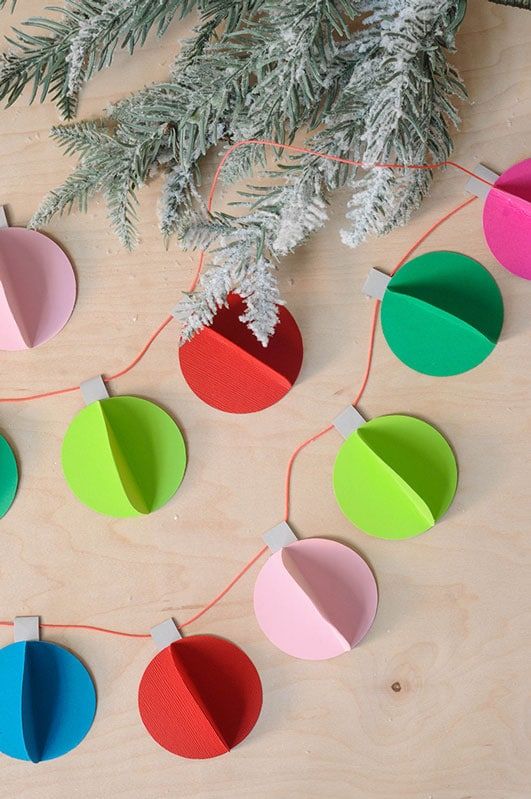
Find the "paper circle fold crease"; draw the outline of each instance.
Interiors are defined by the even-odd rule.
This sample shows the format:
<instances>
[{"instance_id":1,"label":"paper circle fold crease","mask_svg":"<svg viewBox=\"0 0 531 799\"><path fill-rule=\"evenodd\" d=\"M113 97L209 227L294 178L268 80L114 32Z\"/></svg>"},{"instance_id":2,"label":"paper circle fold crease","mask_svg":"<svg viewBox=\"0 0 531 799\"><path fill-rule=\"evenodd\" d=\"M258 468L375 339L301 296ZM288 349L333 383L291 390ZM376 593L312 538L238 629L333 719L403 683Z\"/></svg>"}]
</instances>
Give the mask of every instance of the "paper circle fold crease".
<instances>
[{"instance_id":1,"label":"paper circle fold crease","mask_svg":"<svg viewBox=\"0 0 531 799\"><path fill-rule=\"evenodd\" d=\"M0 519L5 515L13 503L17 490L19 477L18 474L18 469L14 453L8 441L0 434Z\"/></svg>"},{"instance_id":2,"label":"paper circle fold crease","mask_svg":"<svg viewBox=\"0 0 531 799\"><path fill-rule=\"evenodd\" d=\"M98 512L116 517L128 517L148 514L164 505L173 495L182 481L186 465L186 452L183 436L172 418L156 404L146 400L129 396L119 396L93 402L84 408L75 416L66 433L62 449L62 466L68 485L81 502Z\"/></svg>"},{"instance_id":3,"label":"paper circle fold crease","mask_svg":"<svg viewBox=\"0 0 531 799\"><path fill-rule=\"evenodd\" d=\"M339 450L334 467L333 482L336 499L344 515L356 526L370 535L387 539L404 539L420 534L431 528L450 506L457 488L457 465L452 449L444 437L431 425L414 417L402 415L389 415L375 418L362 425L346 439Z\"/></svg>"},{"instance_id":4,"label":"paper circle fold crease","mask_svg":"<svg viewBox=\"0 0 531 799\"><path fill-rule=\"evenodd\" d=\"M311 538L295 542L274 553L263 566L256 580L254 592L254 609L257 620L266 637L277 647L287 654L301 659L320 660L331 658L349 651L361 641L371 627L377 610L378 598L377 586L373 573L363 558L347 546L328 539Z\"/></svg>"},{"instance_id":5,"label":"paper circle fold crease","mask_svg":"<svg viewBox=\"0 0 531 799\"><path fill-rule=\"evenodd\" d=\"M13 758L35 762L50 760L62 756L78 745L87 734L93 722L96 708L96 694L92 680L86 668L77 657L67 650L55 644L41 641L16 642L0 650L0 704L2 716L0 726L0 751Z\"/></svg>"},{"instance_id":6,"label":"paper circle fold crease","mask_svg":"<svg viewBox=\"0 0 531 799\"><path fill-rule=\"evenodd\" d=\"M531 279L531 159L526 159L509 167L494 183L495 189L488 192L483 209L483 228L486 241L492 253L501 265L514 274L527 280Z\"/></svg>"},{"instance_id":7,"label":"paper circle fold crease","mask_svg":"<svg viewBox=\"0 0 531 799\"><path fill-rule=\"evenodd\" d=\"M243 300L234 293L228 296L228 307L222 307L216 314L211 326L204 328L189 341L179 347L179 357L182 373L191 390L208 405L223 411L233 413L248 413L260 411L276 403L287 394L295 382L301 369L303 354L302 336L292 315L283 306L279 306L279 321L267 347L263 347L240 318L245 313L246 307Z\"/></svg>"},{"instance_id":8,"label":"paper circle fold crease","mask_svg":"<svg viewBox=\"0 0 531 799\"><path fill-rule=\"evenodd\" d=\"M41 345L56 335L64 326L71 315L76 299L76 279L71 263L61 248L48 237L36 231L15 227L0 228L0 350L23 350Z\"/></svg>"},{"instance_id":9,"label":"paper circle fold crease","mask_svg":"<svg viewBox=\"0 0 531 799\"><path fill-rule=\"evenodd\" d=\"M433 376L449 376L464 372L477 366L492 352L499 338L503 323L503 302L498 286L488 271L476 261L462 254L450 252L432 252L420 256L405 264L390 280L382 300L381 313L382 329L386 340L393 353L405 364L416 371Z\"/></svg>"},{"instance_id":10,"label":"paper circle fold crease","mask_svg":"<svg viewBox=\"0 0 531 799\"><path fill-rule=\"evenodd\" d=\"M211 635L193 635L176 641L155 656L146 669L140 683L138 697L140 715L148 732L158 744L173 754L192 759L212 758L226 753L242 742L252 730L259 716L262 704L262 687L256 668L246 654L231 642Z\"/></svg>"}]
</instances>

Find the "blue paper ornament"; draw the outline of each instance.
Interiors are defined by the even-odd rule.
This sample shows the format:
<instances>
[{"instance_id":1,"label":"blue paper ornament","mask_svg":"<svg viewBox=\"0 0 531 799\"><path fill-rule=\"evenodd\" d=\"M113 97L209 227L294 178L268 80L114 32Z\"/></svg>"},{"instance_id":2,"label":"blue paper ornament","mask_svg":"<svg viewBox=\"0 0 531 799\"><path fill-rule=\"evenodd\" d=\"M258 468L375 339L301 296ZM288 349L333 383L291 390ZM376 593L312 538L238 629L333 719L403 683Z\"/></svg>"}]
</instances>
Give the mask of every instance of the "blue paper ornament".
<instances>
[{"instance_id":1,"label":"blue paper ornament","mask_svg":"<svg viewBox=\"0 0 531 799\"><path fill-rule=\"evenodd\" d=\"M78 745L86 735L93 722L96 706L96 692L88 671L78 658L67 650L55 644L36 640L14 642L0 651L0 751L11 757L35 763L60 757Z\"/></svg>"}]
</instances>

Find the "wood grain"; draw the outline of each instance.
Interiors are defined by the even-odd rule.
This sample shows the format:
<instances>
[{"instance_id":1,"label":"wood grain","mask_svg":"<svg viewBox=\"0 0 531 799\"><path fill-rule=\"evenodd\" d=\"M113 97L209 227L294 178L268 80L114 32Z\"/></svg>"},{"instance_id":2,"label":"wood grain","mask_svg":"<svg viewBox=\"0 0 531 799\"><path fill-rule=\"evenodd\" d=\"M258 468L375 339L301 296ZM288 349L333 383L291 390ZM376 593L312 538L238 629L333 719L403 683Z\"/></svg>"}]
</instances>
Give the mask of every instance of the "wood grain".
<instances>
[{"instance_id":1,"label":"wood grain","mask_svg":"<svg viewBox=\"0 0 531 799\"><path fill-rule=\"evenodd\" d=\"M292 522L301 536L326 535L351 544L368 558L377 573L381 598L376 624L364 643L350 655L325 663L300 662L281 655L261 636L252 612L253 572L192 629L226 636L247 650L262 674L265 696L263 715L248 741L228 756L208 762L186 762L161 751L143 731L136 706L137 684L153 650L150 643L72 632L46 636L73 649L89 664L99 689L99 708L92 732L74 754L38 767L1 758L0 798L184 799L526 799L530 796L529 717L529 490L531 285L498 267L483 242L479 201L441 228L422 249L448 248L466 252L489 267L505 296L506 320L501 344L479 369L447 380L417 375L398 363L378 334L374 370L362 407L366 413L407 412L431 420L450 438L460 462L460 487L451 511L433 531L415 540L396 543L370 539L342 518L331 493L331 468L340 441L333 432L306 450L295 465ZM282 265L283 294L305 337L305 365L296 387L280 404L254 417L231 417L204 406L189 392L177 367L177 330L171 325L139 367L113 388L147 397L170 409L185 431L190 457L188 474L174 501L143 521L101 518L73 500L62 478L58 456L64 432L81 401L77 395L0 408L0 426L14 443L22 470L19 496L1 525L0 616L39 612L44 620L92 623L141 632L171 614L181 621L207 601L261 545L260 534L282 518L284 466L295 444L330 421L352 397L364 368L370 306L360 295L360 285L370 265L390 269L419 233L463 196L463 177L450 171L438 176L432 196L408 227L352 251L339 243L345 197L335 198L328 227ZM191 277L196 261L172 245L167 253L156 229L157 182L142 191L142 244L133 255L123 252L109 229L102 202L92 203L88 214L57 219L48 231L72 254L79 280L79 300L72 320L58 338L36 351L2 354L2 395L53 388L123 367L175 302ZM454 58L466 80L472 103L462 108L463 126L456 138L456 158L471 166L479 159L498 171L531 154L531 14L471 0ZM46 135L58 118L51 103L29 107L22 102L0 114L1 201L6 202L13 224L25 224L43 194L66 176L71 166ZM132 60L120 55L113 69L97 77L84 94L80 115L93 117L111 100L164 75L186 26L178 23L161 43L152 42ZM24 0L15 19L37 12L43 3ZM0 26L6 33L11 19L3 13Z\"/></svg>"}]
</instances>

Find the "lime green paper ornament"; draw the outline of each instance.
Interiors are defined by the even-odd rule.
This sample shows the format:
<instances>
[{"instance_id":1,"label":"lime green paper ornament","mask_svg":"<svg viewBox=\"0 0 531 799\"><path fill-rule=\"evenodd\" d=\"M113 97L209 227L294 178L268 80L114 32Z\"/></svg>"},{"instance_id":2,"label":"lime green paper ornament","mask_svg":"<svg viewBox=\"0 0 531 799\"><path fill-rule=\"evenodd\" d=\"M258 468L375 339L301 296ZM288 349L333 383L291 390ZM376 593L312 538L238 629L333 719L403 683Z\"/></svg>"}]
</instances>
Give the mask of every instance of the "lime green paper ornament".
<instances>
[{"instance_id":1,"label":"lime green paper ornament","mask_svg":"<svg viewBox=\"0 0 531 799\"><path fill-rule=\"evenodd\" d=\"M414 417L402 415L387 415L363 422L348 436L338 452L334 468L333 481L335 496L342 511L353 524L370 535L386 539L401 539L413 537L430 529L449 507L455 494L457 483L457 467L454 455L447 441L434 427Z\"/></svg>"},{"instance_id":2,"label":"lime green paper ornament","mask_svg":"<svg viewBox=\"0 0 531 799\"><path fill-rule=\"evenodd\" d=\"M186 465L186 453L183 437L178 427L168 414L152 402L131 396L119 396L94 400L78 413L67 430L62 449L62 466L68 485L82 503L101 513L117 517L128 517L148 514L164 505L173 495L182 481Z\"/></svg>"},{"instance_id":3,"label":"lime green paper ornament","mask_svg":"<svg viewBox=\"0 0 531 799\"><path fill-rule=\"evenodd\" d=\"M450 376L470 370L482 362L494 349L501 332L504 314L502 297L495 281L487 270L476 261L462 254L442 251L425 254L407 263L390 279L382 299L381 316L383 333L390 348L401 361L416 371L433 376Z\"/></svg>"},{"instance_id":4,"label":"lime green paper ornament","mask_svg":"<svg viewBox=\"0 0 531 799\"><path fill-rule=\"evenodd\" d=\"M17 490L19 478L17 464L12 448L4 437L0 435L0 518L5 515L13 503Z\"/></svg>"}]
</instances>

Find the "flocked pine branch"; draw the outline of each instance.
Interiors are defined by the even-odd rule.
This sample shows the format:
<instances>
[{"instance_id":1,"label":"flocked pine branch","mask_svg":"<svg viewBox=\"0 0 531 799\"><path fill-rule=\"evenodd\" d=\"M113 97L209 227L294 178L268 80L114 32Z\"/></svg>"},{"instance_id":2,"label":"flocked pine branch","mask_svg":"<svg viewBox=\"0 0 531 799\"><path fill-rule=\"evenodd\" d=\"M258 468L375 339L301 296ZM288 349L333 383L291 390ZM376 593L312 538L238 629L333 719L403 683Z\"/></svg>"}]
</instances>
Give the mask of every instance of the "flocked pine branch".
<instances>
[{"instance_id":1,"label":"flocked pine branch","mask_svg":"<svg viewBox=\"0 0 531 799\"><path fill-rule=\"evenodd\" d=\"M447 158L451 148L450 126L459 122L452 98L465 96L462 84L447 60L462 9L462 0L291 0L204 0L198 3L201 21L175 63L168 82L153 85L119 102L102 122L56 128L53 135L70 151L79 154L79 163L69 179L47 197L33 219L33 226L45 225L55 214L86 203L97 191L106 197L112 224L125 245L132 247L136 239L136 200L138 188L161 172L165 176L159 210L161 229L166 237L176 232L185 247L208 247L210 260L197 292L185 297L182 307L185 338L209 322L230 291L236 290L248 297L245 321L264 344L273 329L278 299L276 272L279 259L326 222L328 194L337 187L348 184L352 193L343 240L353 247L367 235L384 232L407 220L430 186L430 173L411 170L361 170L307 155L286 158L278 148L265 175L274 180L263 187L249 186L240 197L244 215L206 215L198 194L202 156L219 144L249 137L289 141L306 130L306 144L316 151L369 162L385 160L409 164ZM264 171L265 153L261 146L251 146L233 152L222 177L229 182L246 176L258 166Z\"/></svg>"},{"instance_id":2,"label":"flocked pine branch","mask_svg":"<svg viewBox=\"0 0 531 799\"><path fill-rule=\"evenodd\" d=\"M143 44L153 27L160 37L177 14L184 15L195 5L195 0L95 0L65 0L64 8L47 7L48 15L31 17L22 23L22 27L13 29L13 36L6 37L11 49L2 54L0 62L0 99L6 99L8 105L14 103L27 85L31 85L31 101L38 97L43 101L49 93L57 104L64 118L70 119L75 115L81 86L96 72L110 65L117 48L126 48L130 53Z\"/></svg>"},{"instance_id":3,"label":"flocked pine branch","mask_svg":"<svg viewBox=\"0 0 531 799\"><path fill-rule=\"evenodd\" d=\"M452 149L448 125L458 123L457 113L451 101L452 95L464 97L464 90L455 71L447 64L445 50L453 46L452 4L433 3L427 0L398 3L401 12L391 18L387 2L363 3L363 11L371 11L363 27L346 47L338 50L337 57L343 68L340 74L349 76L338 100L329 110L324 119L326 129L312 137L307 143L312 149L370 163L386 161L409 164L446 159ZM346 217L351 225L342 234L343 242L354 247L369 235L385 233L398 224L404 224L419 205L430 184L430 171L372 169L363 173L310 155L288 159L288 164L268 173L269 177L282 177L283 185L247 192L242 204L249 207L248 215L235 221L236 229L249 228L249 250L254 247L254 226L258 223L263 233L265 250L277 258L293 249L326 221L326 200L328 191L348 181L354 191ZM182 331L185 338L193 334L200 320L204 290L202 286L195 299L187 296L186 307L190 321ZM222 278L217 263L213 271L218 280ZM185 229L182 233L185 246L190 244ZM205 314L204 323L209 324L209 314Z\"/></svg>"}]
</instances>

